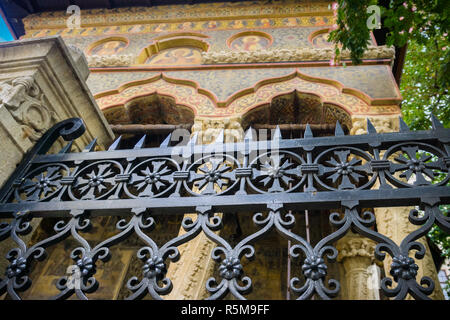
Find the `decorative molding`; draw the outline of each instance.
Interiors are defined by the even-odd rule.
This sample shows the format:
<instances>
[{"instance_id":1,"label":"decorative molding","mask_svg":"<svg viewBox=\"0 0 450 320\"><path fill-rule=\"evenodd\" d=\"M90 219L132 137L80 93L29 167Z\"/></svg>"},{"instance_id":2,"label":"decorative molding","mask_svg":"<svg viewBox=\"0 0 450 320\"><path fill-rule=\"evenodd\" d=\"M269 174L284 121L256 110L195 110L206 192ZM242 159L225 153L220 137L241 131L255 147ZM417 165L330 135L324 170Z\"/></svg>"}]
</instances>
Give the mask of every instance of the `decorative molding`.
<instances>
[{"instance_id":1,"label":"decorative molding","mask_svg":"<svg viewBox=\"0 0 450 320\"><path fill-rule=\"evenodd\" d=\"M98 104L103 111L110 108L123 108L126 103L137 97L141 97L155 93L169 96L175 99L177 105L181 105L191 108L196 115L204 117L215 117L225 118L242 115L254 108L270 103L273 98L285 94L289 94L296 90L303 93L316 95L321 98L321 103L335 105L351 115L398 115L400 111L397 105L391 103L390 99L386 100L381 99L375 100L355 89L343 87L339 82L333 80L316 78L303 74L297 70L292 73L282 77L270 78L259 81L251 87L243 89L230 95L225 101L217 101L213 93L199 86L197 82L191 80L171 78L162 73L153 76L146 79L132 81L122 85L116 89L98 93L94 96ZM377 105L371 105L370 101L376 101Z\"/></svg>"},{"instance_id":2,"label":"decorative molding","mask_svg":"<svg viewBox=\"0 0 450 320\"><path fill-rule=\"evenodd\" d=\"M329 60L333 58L334 54L334 47L314 48L308 48L292 48L272 49L253 51L218 51L202 52L202 64L217 64L240 63L280 62L305 61ZM393 47L379 46L369 46L363 56L363 59L389 59L393 60L395 56L395 50ZM344 50L341 55L342 59L350 59L350 53L348 50Z\"/></svg>"},{"instance_id":3,"label":"decorative molding","mask_svg":"<svg viewBox=\"0 0 450 320\"><path fill-rule=\"evenodd\" d=\"M89 67L122 67L129 66L133 64L137 56L130 54L126 55L90 55L86 57Z\"/></svg>"},{"instance_id":4,"label":"decorative molding","mask_svg":"<svg viewBox=\"0 0 450 320\"><path fill-rule=\"evenodd\" d=\"M43 98L43 94L35 82L33 78L29 76L25 76L7 80L0 83L0 106L4 106L10 113L20 126L25 136L29 137L32 141L37 141L45 131L49 129L58 119L55 113L45 106Z\"/></svg>"},{"instance_id":5,"label":"decorative molding","mask_svg":"<svg viewBox=\"0 0 450 320\"><path fill-rule=\"evenodd\" d=\"M90 9L81 11L81 23L82 27L93 26L95 27L102 26L140 24L155 22L165 22L211 20L219 20L232 18L236 19L274 17L298 17L315 15L332 17L333 11L328 7L329 3L321 0L317 1L310 1L307 3L299 3L293 0L284 0L273 3L269 0L260 2L256 5L252 2L193 4L195 5L172 5L145 7L129 7L110 9ZM63 10L54 12L46 12L29 15L22 20L27 31L46 28L66 28L67 13Z\"/></svg>"},{"instance_id":6,"label":"decorative molding","mask_svg":"<svg viewBox=\"0 0 450 320\"><path fill-rule=\"evenodd\" d=\"M243 64L247 63L282 62L313 61L329 60L333 58L334 52L334 47L316 48L292 48L272 49L253 51L236 51L232 50L214 51L202 51L202 65L221 64ZM134 54L128 54L124 55L88 55L87 59L89 67L116 67L131 66L137 64L137 60L138 56ZM395 51L394 47L378 46L376 47L369 47L363 55L363 59L389 59L393 60L395 57ZM342 59L350 59L350 52L346 50L342 52Z\"/></svg>"}]
</instances>

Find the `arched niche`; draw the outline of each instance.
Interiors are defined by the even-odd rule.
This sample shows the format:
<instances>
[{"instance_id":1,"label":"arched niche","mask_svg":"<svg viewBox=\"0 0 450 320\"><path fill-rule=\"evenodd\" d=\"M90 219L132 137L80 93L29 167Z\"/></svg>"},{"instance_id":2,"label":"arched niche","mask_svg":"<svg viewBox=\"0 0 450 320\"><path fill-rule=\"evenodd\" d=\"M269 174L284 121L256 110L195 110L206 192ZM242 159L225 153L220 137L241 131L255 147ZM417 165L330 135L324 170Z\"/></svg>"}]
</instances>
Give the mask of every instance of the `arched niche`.
<instances>
[{"instance_id":1,"label":"arched niche","mask_svg":"<svg viewBox=\"0 0 450 320\"><path fill-rule=\"evenodd\" d=\"M305 93L295 90L290 93L277 96L273 98L270 103L261 105L251 109L242 115L242 126L245 130L250 126L257 124L277 125L282 124L327 124L334 125L338 120L346 133L351 129L352 123L350 114L340 107L331 103L324 103L321 98L317 95L309 93Z\"/></svg>"},{"instance_id":2,"label":"arched niche","mask_svg":"<svg viewBox=\"0 0 450 320\"><path fill-rule=\"evenodd\" d=\"M107 37L100 40L94 42L87 47L85 51L86 55L101 55L105 56L110 55L114 55L122 52L126 48L127 48L129 44L129 40L124 37L114 36L112 37Z\"/></svg>"},{"instance_id":3,"label":"arched niche","mask_svg":"<svg viewBox=\"0 0 450 320\"><path fill-rule=\"evenodd\" d=\"M194 123L194 111L190 108L183 105L177 104L174 98L167 96L154 93L149 95L134 98L120 106L104 109L103 111L106 118L110 124L175 124Z\"/></svg>"},{"instance_id":4,"label":"arched niche","mask_svg":"<svg viewBox=\"0 0 450 320\"><path fill-rule=\"evenodd\" d=\"M181 37L183 38L178 38L156 41L142 50L136 60L136 64L146 64L169 65L201 64L201 52L208 50L209 44L203 40L187 37ZM159 59L159 64L154 62Z\"/></svg>"}]
</instances>

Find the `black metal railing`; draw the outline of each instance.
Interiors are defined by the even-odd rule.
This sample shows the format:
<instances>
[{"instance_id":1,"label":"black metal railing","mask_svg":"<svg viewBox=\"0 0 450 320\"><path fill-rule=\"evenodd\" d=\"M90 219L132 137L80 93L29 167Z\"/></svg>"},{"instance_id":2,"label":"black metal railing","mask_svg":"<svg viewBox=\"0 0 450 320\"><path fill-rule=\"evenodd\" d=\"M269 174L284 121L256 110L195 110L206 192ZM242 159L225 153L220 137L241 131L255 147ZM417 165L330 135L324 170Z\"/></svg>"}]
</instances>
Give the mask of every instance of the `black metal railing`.
<instances>
[{"instance_id":1,"label":"black metal railing","mask_svg":"<svg viewBox=\"0 0 450 320\"><path fill-rule=\"evenodd\" d=\"M336 261L338 253L333 244L351 230L377 242L374 256L382 261L388 253L393 259L390 272L395 282L386 276L381 282L381 289L386 296L404 299L408 293L417 299L427 299L434 289L434 282L428 276L416 281L417 269L414 259L409 257L410 251L415 250L415 259L423 259L426 248L416 240L423 236L436 224L447 233L450 228L450 220L438 207L449 202L450 132L433 117L433 130L411 132L400 118L400 132L379 134L368 120L368 135L346 136L338 122L334 137L313 137L308 125L302 139L283 139L279 129L270 141L253 141L251 128L242 142L225 144L220 137L211 145L196 144L196 133L186 146L171 146L171 135L157 148L143 148L145 136L132 149L120 150L120 138L106 151L94 152L95 140L81 152L70 153L71 141L59 154L45 154L60 135L69 142L82 134L84 125L80 119L69 119L53 127L27 155L0 192L0 215L13 221L0 224L0 241L10 237L17 246L6 254L10 264L0 282L0 293L7 291L11 298L20 300L20 292L28 289L31 284L29 268L32 261L45 259L46 248L71 237L81 245L70 253L78 272L79 280L63 275L56 285L60 292L54 299L65 299L74 295L83 300L100 285L95 278L97 260L107 262L111 257L109 248L134 234L143 242L136 256L142 260L142 273L128 279L129 299L138 299L148 295L158 300L170 293L174 284L166 275L169 262L175 262L181 257L177 247L190 241L202 232L217 245L212 252L212 258L217 262L220 279L210 278L205 285L211 299L221 299L229 294L241 300L252 288L252 281L242 266L243 257L250 259L256 254L252 244L273 230L291 242L290 257L304 257L300 263L303 276L290 279L290 291L299 299L308 299L314 296L324 299L336 297L340 289L339 281L327 277L327 264ZM375 214L361 208L416 206L422 210L411 210L409 222L421 226L405 238L400 245L376 231ZM329 219L334 231L313 245L294 232L295 210L332 210ZM233 246L216 232L222 228L222 214L253 211L253 222L258 229ZM159 246L152 240L151 231L157 215L181 215L196 212L196 220L186 216L181 223L184 233ZM92 247L82 236L93 216L123 216L117 224L117 233ZM20 236L30 232L30 220L36 217L63 219L54 225L54 234L29 247Z\"/></svg>"}]
</instances>

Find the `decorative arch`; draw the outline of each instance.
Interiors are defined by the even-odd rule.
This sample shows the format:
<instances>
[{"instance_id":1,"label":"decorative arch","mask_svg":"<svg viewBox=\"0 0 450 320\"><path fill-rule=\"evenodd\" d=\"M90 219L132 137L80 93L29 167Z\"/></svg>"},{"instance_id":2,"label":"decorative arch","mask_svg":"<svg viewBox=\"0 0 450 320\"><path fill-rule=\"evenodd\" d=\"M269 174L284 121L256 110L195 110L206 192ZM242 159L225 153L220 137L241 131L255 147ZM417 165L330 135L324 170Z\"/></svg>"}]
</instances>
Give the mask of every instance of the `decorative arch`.
<instances>
[{"instance_id":1,"label":"decorative arch","mask_svg":"<svg viewBox=\"0 0 450 320\"><path fill-rule=\"evenodd\" d=\"M170 56L166 56L168 63L166 63L171 65L178 64L201 64L201 52L208 51L209 47L208 43L199 39L191 37L178 37L162 40L158 40L143 49L136 59L136 64L148 64L150 60L167 55L175 50L187 50L187 53L191 56L183 55L173 55L174 59L169 61ZM176 62L176 58L185 60Z\"/></svg>"},{"instance_id":2,"label":"decorative arch","mask_svg":"<svg viewBox=\"0 0 450 320\"><path fill-rule=\"evenodd\" d=\"M351 116L347 111L336 105L331 103L323 103L321 97L313 93L304 93L297 90L292 91L292 92L276 96L271 99L270 103L260 105L245 112L242 116L242 127L245 129L254 124L259 123L272 125L281 124L335 124L338 119L343 127L349 130L352 126Z\"/></svg>"},{"instance_id":3,"label":"decorative arch","mask_svg":"<svg viewBox=\"0 0 450 320\"><path fill-rule=\"evenodd\" d=\"M333 43L328 42L327 38L331 30L330 28L323 28L325 29L321 29L311 32L308 37L308 41L315 47L328 47L333 46Z\"/></svg>"},{"instance_id":4,"label":"decorative arch","mask_svg":"<svg viewBox=\"0 0 450 320\"><path fill-rule=\"evenodd\" d=\"M321 28L323 29L316 30L310 33L308 37L308 41L315 47L319 47L320 48L334 46L334 44L330 42L327 41L329 33L333 30L330 28ZM377 45L375 38L372 32L370 32L370 38L368 41L368 45Z\"/></svg>"},{"instance_id":5,"label":"decorative arch","mask_svg":"<svg viewBox=\"0 0 450 320\"><path fill-rule=\"evenodd\" d=\"M243 89L235 93L225 101L218 101L213 93L200 87L196 81L171 78L161 73L147 79L130 82L122 85L117 89L104 92L95 95L98 104L102 110L122 108L133 99L150 95L155 93L173 98L177 104L192 109L196 116L209 117L224 117L241 116L256 108L270 104L274 98L295 93L304 95L301 99L314 99L324 105L331 106L335 109L343 110L351 116L360 115L392 115L400 113L397 104L387 103L382 105L370 104L360 97L364 94L357 95L350 89L346 89L338 81L316 78L302 74L297 70L290 75L262 80L257 83L252 87Z\"/></svg>"},{"instance_id":6,"label":"decorative arch","mask_svg":"<svg viewBox=\"0 0 450 320\"><path fill-rule=\"evenodd\" d=\"M345 87L337 81L312 77L303 74L297 70L291 74L278 78L267 79L259 82L252 87L244 89L236 93L228 99L225 103L219 102L220 109L216 113L223 115L234 115L238 114L242 115L254 108L271 103L272 99L279 96L291 93L296 90L305 94L312 94L320 97L322 103L332 104L344 110L350 115L361 114L398 114L400 108L395 104L387 100L383 105L380 100L372 104L372 99L363 93L357 90Z\"/></svg>"},{"instance_id":7,"label":"decorative arch","mask_svg":"<svg viewBox=\"0 0 450 320\"><path fill-rule=\"evenodd\" d=\"M227 39L227 45L230 49L240 51L254 51L258 50L265 49L271 46L273 42L273 39L271 35L267 33L259 31L244 31L233 35Z\"/></svg>"},{"instance_id":8,"label":"decorative arch","mask_svg":"<svg viewBox=\"0 0 450 320\"><path fill-rule=\"evenodd\" d=\"M169 96L153 92L151 94L134 98L130 100L121 106L109 108L103 111L106 118L110 124L166 124L193 123L195 117L194 110L184 105L178 104L174 98Z\"/></svg>"},{"instance_id":9,"label":"decorative arch","mask_svg":"<svg viewBox=\"0 0 450 320\"><path fill-rule=\"evenodd\" d=\"M112 37L107 37L96 41L90 44L85 50L86 55L112 55L117 54L121 52L126 48L127 48L129 44L129 40L125 37L119 36L114 36ZM105 51L104 53L101 53L101 49Z\"/></svg>"},{"instance_id":10,"label":"decorative arch","mask_svg":"<svg viewBox=\"0 0 450 320\"><path fill-rule=\"evenodd\" d=\"M185 108L191 109L194 115L203 114L213 114L215 109L215 104L205 91L198 88L198 85L193 81L174 79L167 77L161 73L144 80L135 81L122 85L117 89L104 92L95 95L96 100L101 110L106 114L116 112L116 115L125 113L130 102L143 97L147 97L155 94L173 99L176 105Z\"/></svg>"}]
</instances>

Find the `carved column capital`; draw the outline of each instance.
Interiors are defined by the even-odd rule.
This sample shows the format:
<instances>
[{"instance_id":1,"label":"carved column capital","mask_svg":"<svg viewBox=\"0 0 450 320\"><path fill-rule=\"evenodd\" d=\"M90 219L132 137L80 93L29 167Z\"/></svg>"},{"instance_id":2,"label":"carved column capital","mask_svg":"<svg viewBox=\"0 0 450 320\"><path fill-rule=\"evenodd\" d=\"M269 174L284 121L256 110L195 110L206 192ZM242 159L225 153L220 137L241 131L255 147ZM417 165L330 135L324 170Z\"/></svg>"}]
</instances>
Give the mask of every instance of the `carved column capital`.
<instances>
[{"instance_id":1,"label":"carved column capital","mask_svg":"<svg viewBox=\"0 0 450 320\"><path fill-rule=\"evenodd\" d=\"M339 252L337 261L341 263L343 272L343 289L340 297L345 300L379 300L378 289L378 284L379 280L373 270L377 266L373 266L374 258L375 242L358 234L349 231L346 236L337 241L336 247Z\"/></svg>"},{"instance_id":2,"label":"carved column capital","mask_svg":"<svg viewBox=\"0 0 450 320\"><path fill-rule=\"evenodd\" d=\"M394 115L392 116L381 116L359 117L352 117L352 127L350 131L350 135L358 135L367 133L367 117L374 126L377 132L380 133L396 132L399 131L399 115Z\"/></svg>"},{"instance_id":3,"label":"carved column capital","mask_svg":"<svg viewBox=\"0 0 450 320\"><path fill-rule=\"evenodd\" d=\"M370 260L374 259L374 252L376 244L375 242L367 238L361 236L350 231L347 235L340 239L337 243L336 247L339 252L337 260L338 262L342 261L347 258L362 257L369 258Z\"/></svg>"},{"instance_id":4,"label":"carved column capital","mask_svg":"<svg viewBox=\"0 0 450 320\"><path fill-rule=\"evenodd\" d=\"M244 131L241 125L241 117L233 117L231 118L223 118L219 119L213 118L196 118L193 125L192 129L192 133L199 132L198 138L203 144L207 144L212 143L217 139L222 131L223 129L224 139L225 143L242 141L244 136Z\"/></svg>"}]
</instances>

